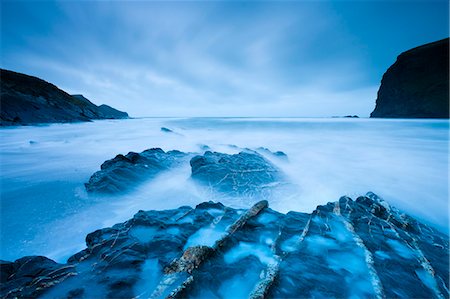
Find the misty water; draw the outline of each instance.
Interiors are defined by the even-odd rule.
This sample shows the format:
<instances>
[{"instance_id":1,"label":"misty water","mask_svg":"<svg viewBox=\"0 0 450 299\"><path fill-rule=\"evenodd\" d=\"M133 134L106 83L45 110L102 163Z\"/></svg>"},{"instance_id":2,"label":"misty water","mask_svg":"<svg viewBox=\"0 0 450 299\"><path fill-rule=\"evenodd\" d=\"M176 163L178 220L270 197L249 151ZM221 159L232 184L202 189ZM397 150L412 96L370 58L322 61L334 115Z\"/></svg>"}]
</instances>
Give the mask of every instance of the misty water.
<instances>
[{"instance_id":1,"label":"misty water","mask_svg":"<svg viewBox=\"0 0 450 299\"><path fill-rule=\"evenodd\" d=\"M145 118L140 119L98 121L85 123L7 128L0 129L1 171L1 260L13 260L25 255L44 255L61 262L84 247L85 235L93 231L129 219L139 210L176 208L183 205L194 206L202 201L215 200L234 207L247 208L250 204L247 199L215 197L190 180L190 165L186 165L162 174L156 178L141 185L135 190L119 196L93 196L86 193L84 184L103 162L119 153L138 152L155 147L169 150L176 149L187 152L203 153L206 144L211 150L227 153L238 153L239 149L265 147L273 151L284 151L289 159L285 161L266 156L285 172L289 180L296 188L284 195L270 200L270 207L285 213L290 210L310 212L318 205L337 200L342 194L354 198L369 191L373 191L398 208L446 233L449 229L448 209L449 122L445 120L413 120L318 118ZM160 131L162 126L171 129L174 133Z\"/></svg>"}]
</instances>

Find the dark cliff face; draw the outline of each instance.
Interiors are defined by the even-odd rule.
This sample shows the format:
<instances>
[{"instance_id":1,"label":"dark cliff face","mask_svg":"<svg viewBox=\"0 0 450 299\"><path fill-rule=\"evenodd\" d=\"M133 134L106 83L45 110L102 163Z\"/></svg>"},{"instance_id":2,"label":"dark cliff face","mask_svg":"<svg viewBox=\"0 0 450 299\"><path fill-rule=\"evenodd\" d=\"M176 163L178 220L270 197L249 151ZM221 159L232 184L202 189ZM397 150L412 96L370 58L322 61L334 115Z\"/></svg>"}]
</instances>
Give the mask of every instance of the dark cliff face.
<instances>
[{"instance_id":1,"label":"dark cliff face","mask_svg":"<svg viewBox=\"0 0 450 299\"><path fill-rule=\"evenodd\" d=\"M371 117L400 118L449 118L449 38L427 44L407 51L398 56L397 60L386 72L383 76L377 98L375 110L371 113Z\"/></svg>"},{"instance_id":2,"label":"dark cliff face","mask_svg":"<svg viewBox=\"0 0 450 299\"><path fill-rule=\"evenodd\" d=\"M72 96L68 94L54 85L38 78L2 69L0 69L1 91L0 95L1 103L1 125L22 125L40 123L67 122L86 121L94 119L127 118L127 114L105 105L99 107L92 103L81 95Z\"/></svg>"}]
</instances>

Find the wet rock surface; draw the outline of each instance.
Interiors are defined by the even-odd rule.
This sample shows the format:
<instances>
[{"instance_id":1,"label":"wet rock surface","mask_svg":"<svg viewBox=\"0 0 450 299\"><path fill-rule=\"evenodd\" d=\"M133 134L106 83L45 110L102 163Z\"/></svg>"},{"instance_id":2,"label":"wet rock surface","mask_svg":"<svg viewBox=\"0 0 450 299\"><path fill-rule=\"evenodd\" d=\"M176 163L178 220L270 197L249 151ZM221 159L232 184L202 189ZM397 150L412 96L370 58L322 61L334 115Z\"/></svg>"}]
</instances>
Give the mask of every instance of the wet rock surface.
<instances>
[{"instance_id":1,"label":"wet rock surface","mask_svg":"<svg viewBox=\"0 0 450 299\"><path fill-rule=\"evenodd\" d=\"M187 162L190 155L176 150L166 152L159 148L152 148L139 153L131 152L126 155L119 154L113 159L105 161L101 166L101 170L93 174L85 185L87 192L108 193L117 193L132 189L144 181L153 178L162 171L168 170L179 165L184 162Z\"/></svg>"},{"instance_id":2,"label":"wet rock surface","mask_svg":"<svg viewBox=\"0 0 450 299\"><path fill-rule=\"evenodd\" d=\"M286 182L280 169L266 159L256 151L247 150L233 155L207 151L202 155L193 157L190 162L192 170L192 178L200 182L214 190L233 196L242 196L252 198L266 198L270 196L274 187L278 186ZM281 152L271 153L276 156L281 156L285 157L285 154ZM262 150L269 151L267 149Z\"/></svg>"},{"instance_id":3,"label":"wet rock surface","mask_svg":"<svg viewBox=\"0 0 450 299\"><path fill-rule=\"evenodd\" d=\"M354 200L344 196L336 202L319 207L311 214L292 212L282 214L270 209L266 201L259 202L247 210L229 208L219 203L205 202L194 208L186 207L161 211L140 211L129 221L93 232L86 237L87 248L71 257L65 265L58 264L43 257L26 257L14 262L1 262L1 298L24 298L40 296L44 298L281 298L339 297L390 298L394 297L415 298L448 298L449 264L449 245L447 236L395 209L372 193Z\"/></svg>"}]
</instances>

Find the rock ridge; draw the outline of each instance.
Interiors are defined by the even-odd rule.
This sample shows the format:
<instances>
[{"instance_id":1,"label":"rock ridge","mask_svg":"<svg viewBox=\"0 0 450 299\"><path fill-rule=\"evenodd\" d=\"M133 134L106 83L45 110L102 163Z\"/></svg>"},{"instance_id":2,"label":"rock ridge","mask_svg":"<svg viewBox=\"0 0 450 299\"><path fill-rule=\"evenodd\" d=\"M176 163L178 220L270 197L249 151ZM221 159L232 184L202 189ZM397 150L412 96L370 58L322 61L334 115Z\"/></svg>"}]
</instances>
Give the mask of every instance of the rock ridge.
<instances>
[{"instance_id":1,"label":"rock ridge","mask_svg":"<svg viewBox=\"0 0 450 299\"><path fill-rule=\"evenodd\" d=\"M140 211L129 221L95 231L86 237L87 248L69 258L67 264L58 264L44 257L25 257L14 262L1 261L0 266L1 280L0 297L5 298L23 298L40 296L44 298L66 297L71 298L184 298L188 297L207 298L240 297L254 298L343 297L388 298L396 297L449 298L449 244L447 236L391 206L373 193L369 193L354 200L345 196L336 201L317 207L311 214L295 212L283 214L269 208L267 201L258 202L248 210L234 209L215 202L204 202L193 208L184 206L177 209L158 211Z\"/></svg>"}]
</instances>

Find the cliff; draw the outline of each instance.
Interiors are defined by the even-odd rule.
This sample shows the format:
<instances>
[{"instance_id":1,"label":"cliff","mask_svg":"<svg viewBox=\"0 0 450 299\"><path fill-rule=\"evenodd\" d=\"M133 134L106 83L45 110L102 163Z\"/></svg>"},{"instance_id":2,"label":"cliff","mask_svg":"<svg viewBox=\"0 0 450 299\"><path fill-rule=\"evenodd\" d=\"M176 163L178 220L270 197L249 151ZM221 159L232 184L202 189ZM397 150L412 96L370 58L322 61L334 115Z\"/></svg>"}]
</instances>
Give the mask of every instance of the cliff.
<instances>
[{"instance_id":1,"label":"cliff","mask_svg":"<svg viewBox=\"0 0 450 299\"><path fill-rule=\"evenodd\" d=\"M378 118L449 118L449 39L448 38L412 49L399 55L396 61L386 72L383 76L377 97L375 110L371 113L371 117Z\"/></svg>"},{"instance_id":2,"label":"cliff","mask_svg":"<svg viewBox=\"0 0 450 299\"><path fill-rule=\"evenodd\" d=\"M81 95L72 96L50 83L35 77L7 70L0 69L0 84L1 88L0 97L1 125L22 125L43 123L89 121L95 119L128 118L128 114L105 105L97 106Z\"/></svg>"}]
</instances>

